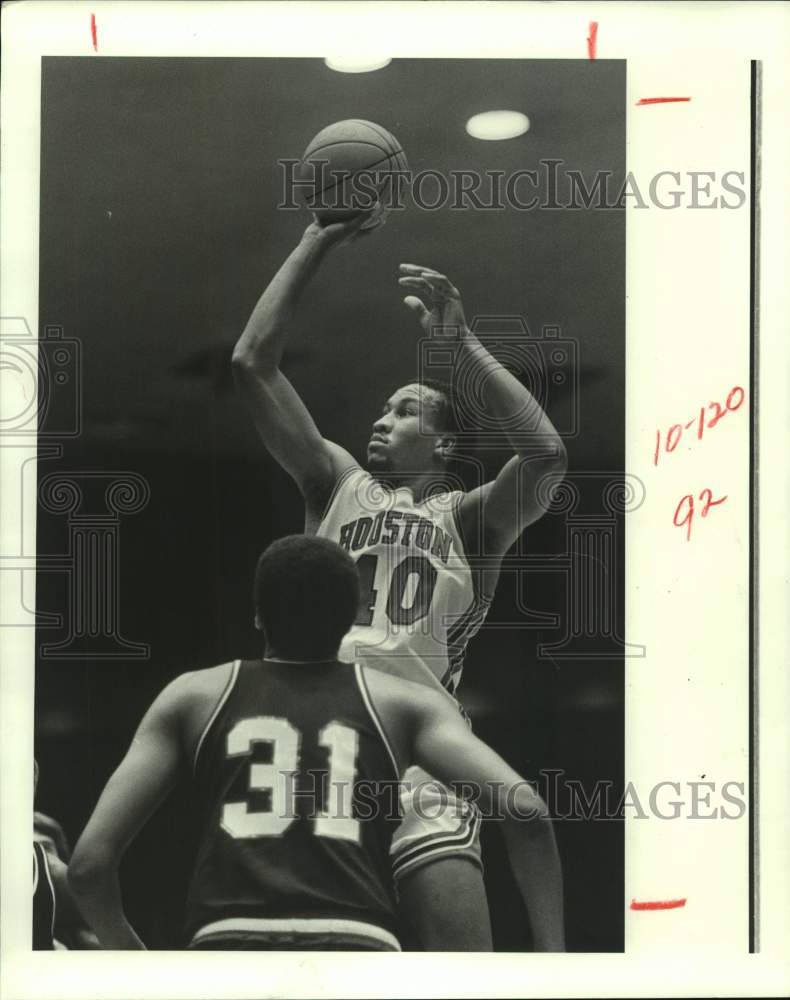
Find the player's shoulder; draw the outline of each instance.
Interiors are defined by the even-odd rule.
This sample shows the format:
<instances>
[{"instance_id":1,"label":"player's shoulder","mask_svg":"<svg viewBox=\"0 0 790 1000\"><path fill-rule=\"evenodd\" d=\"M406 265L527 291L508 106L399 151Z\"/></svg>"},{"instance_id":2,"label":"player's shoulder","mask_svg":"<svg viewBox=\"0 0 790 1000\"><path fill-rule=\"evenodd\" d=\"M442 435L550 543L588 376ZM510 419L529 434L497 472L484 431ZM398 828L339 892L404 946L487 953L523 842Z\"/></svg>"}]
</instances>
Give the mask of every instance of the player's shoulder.
<instances>
[{"instance_id":1,"label":"player's shoulder","mask_svg":"<svg viewBox=\"0 0 790 1000\"><path fill-rule=\"evenodd\" d=\"M166 713L179 713L189 710L204 701L214 699L224 691L234 674L237 661L228 661L219 665L185 672L175 677L163 690L157 700L159 711Z\"/></svg>"},{"instance_id":2,"label":"player's shoulder","mask_svg":"<svg viewBox=\"0 0 790 1000\"><path fill-rule=\"evenodd\" d=\"M328 509L333 499L344 486L357 478L361 478L367 474L356 459L346 449L334 442L323 438L323 444L330 462L331 472L328 484L329 488L323 500L322 506Z\"/></svg>"},{"instance_id":3,"label":"player's shoulder","mask_svg":"<svg viewBox=\"0 0 790 1000\"><path fill-rule=\"evenodd\" d=\"M348 503L349 486L352 494L356 487L352 484L362 480L365 472L353 456L346 449L332 441L323 438L323 445L330 464L330 475L319 482L306 485L303 491L305 502L305 534L315 535L342 493L344 498L343 502Z\"/></svg>"},{"instance_id":4,"label":"player's shoulder","mask_svg":"<svg viewBox=\"0 0 790 1000\"><path fill-rule=\"evenodd\" d=\"M463 489L455 489L442 488L433 490L424 502L426 510L432 515L452 519L456 518L459 511L469 493Z\"/></svg>"},{"instance_id":5,"label":"player's shoulder","mask_svg":"<svg viewBox=\"0 0 790 1000\"><path fill-rule=\"evenodd\" d=\"M362 471L360 464L345 448L334 442L324 438L324 445L330 458L334 475L338 478L351 474L357 471Z\"/></svg>"}]
</instances>

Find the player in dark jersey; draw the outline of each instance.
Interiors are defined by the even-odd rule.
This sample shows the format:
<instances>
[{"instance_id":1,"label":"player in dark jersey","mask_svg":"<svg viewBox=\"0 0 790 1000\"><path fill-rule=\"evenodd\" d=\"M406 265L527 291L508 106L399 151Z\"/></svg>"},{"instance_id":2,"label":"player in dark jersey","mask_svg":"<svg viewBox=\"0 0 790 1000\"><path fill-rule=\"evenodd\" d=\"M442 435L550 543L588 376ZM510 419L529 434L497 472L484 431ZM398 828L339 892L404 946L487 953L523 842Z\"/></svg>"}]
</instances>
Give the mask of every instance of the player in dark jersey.
<instances>
[{"instance_id":1,"label":"player in dark jersey","mask_svg":"<svg viewBox=\"0 0 790 1000\"><path fill-rule=\"evenodd\" d=\"M472 490L448 492L446 468L457 446L447 393L425 382L414 382L393 391L372 423L364 470L346 449L325 439L279 365L302 293L332 248L355 240L367 219L362 215L349 222L329 225L311 224L262 294L233 353L237 381L265 447L297 484L305 501L305 532L336 540L357 559L364 590L357 619L339 656L453 694L458 686L466 643L482 624L494 594L502 558L524 529L544 513L537 486L546 476L558 484L566 467L564 443L534 396L489 353L467 325L459 291L443 273L423 265L400 264L399 285L426 336L447 335L445 355L454 351L455 364L485 412L487 423L497 421L513 452L494 478ZM401 904L426 950L486 950L491 947L491 933L474 814L433 818L418 815L412 793L404 792L404 818L393 841L392 860ZM358 373L349 373L349 384L332 388L344 405ZM375 329L364 334L375 353ZM428 776L416 770L418 784Z\"/></svg>"},{"instance_id":2,"label":"player in dark jersey","mask_svg":"<svg viewBox=\"0 0 790 1000\"><path fill-rule=\"evenodd\" d=\"M68 854L68 847L62 830L57 822L38 812L34 812L33 871L32 900L32 938L34 950L53 950L57 947L82 950L98 948L98 942L93 932L88 929L74 903L68 886L67 867L59 853ZM34 758L34 798L37 789L39 772L38 765Z\"/></svg>"},{"instance_id":3,"label":"player in dark jersey","mask_svg":"<svg viewBox=\"0 0 790 1000\"><path fill-rule=\"evenodd\" d=\"M356 613L360 587L354 562L335 542L296 535L274 543L259 560L255 583L256 621L267 639L264 660L230 663L178 677L157 698L140 725L128 753L108 783L74 852L68 875L80 907L105 947L128 949L144 947L123 914L117 868L127 846L182 773L192 771L201 824L199 852L187 899L186 941L193 947L293 950L302 948L396 950L399 946L389 859L393 823L398 819L397 778L410 763L421 764L444 781L461 781L478 792L481 805L503 814L510 860L527 905L537 950L563 949L561 869L547 809L532 788L471 733L446 696L419 685L335 660L339 645Z\"/></svg>"},{"instance_id":4,"label":"player in dark jersey","mask_svg":"<svg viewBox=\"0 0 790 1000\"><path fill-rule=\"evenodd\" d=\"M41 844L34 841L33 846L33 950L54 950L54 944L56 905L55 890L46 852Z\"/></svg>"}]
</instances>

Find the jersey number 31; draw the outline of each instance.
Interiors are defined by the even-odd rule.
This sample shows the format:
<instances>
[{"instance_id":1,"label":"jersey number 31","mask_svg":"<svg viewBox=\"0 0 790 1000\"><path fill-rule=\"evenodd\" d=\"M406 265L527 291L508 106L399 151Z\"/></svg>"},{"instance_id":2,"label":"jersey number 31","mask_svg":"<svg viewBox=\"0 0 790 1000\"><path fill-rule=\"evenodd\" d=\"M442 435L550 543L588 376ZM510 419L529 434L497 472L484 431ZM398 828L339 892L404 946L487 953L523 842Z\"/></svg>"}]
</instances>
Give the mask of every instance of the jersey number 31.
<instances>
[{"instance_id":1,"label":"jersey number 31","mask_svg":"<svg viewBox=\"0 0 790 1000\"><path fill-rule=\"evenodd\" d=\"M220 825L234 838L278 837L283 835L295 820L296 780L299 768L301 733L284 717L260 716L239 721L229 732L227 738L227 756L234 757L249 755L255 743L264 742L272 746L272 763L250 762L249 790L259 792L271 792L270 810L250 812L247 802L224 803ZM329 750L326 806L314 819L315 835L359 843L360 823L351 816L351 798L356 775L356 762L358 750L358 734L356 730L333 721L321 729L318 735L319 745Z\"/></svg>"}]
</instances>

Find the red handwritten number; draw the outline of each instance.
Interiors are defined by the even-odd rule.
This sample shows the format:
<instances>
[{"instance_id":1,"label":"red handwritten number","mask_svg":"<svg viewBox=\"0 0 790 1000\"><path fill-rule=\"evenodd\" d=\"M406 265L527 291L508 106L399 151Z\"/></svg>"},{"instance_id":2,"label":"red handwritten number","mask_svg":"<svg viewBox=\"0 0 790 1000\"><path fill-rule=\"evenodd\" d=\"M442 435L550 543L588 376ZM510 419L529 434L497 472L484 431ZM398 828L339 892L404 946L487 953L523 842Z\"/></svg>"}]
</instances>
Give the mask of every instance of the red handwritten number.
<instances>
[{"instance_id":1,"label":"red handwritten number","mask_svg":"<svg viewBox=\"0 0 790 1000\"><path fill-rule=\"evenodd\" d=\"M698 440L702 439L705 428L712 428L729 412L735 412L742 406L745 400L745 390L741 387L736 385L730 391L727 397L725 407L715 401L709 403L707 407L700 407L696 435ZM670 427L664 444L664 450L668 453L674 452L682 437L683 425L675 424ZM662 438L660 428L656 432L656 441L653 459L654 466L658 465L661 452ZM714 411L706 426L706 410ZM685 429L690 429L695 421L691 420L685 425Z\"/></svg>"},{"instance_id":2,"label":"red handwritten number","mask_svg":"<svg viewBox=\"0 0 790 1000\"><path fill-rule=\"evenodd\" d=\"M726 409L732 412L736 411L744 402L745 394L743 388L739 386L735 386L730 392L726 401ZM740 394L737 404L733 404L733 398L736 393Z\"/></svg>"},{"instance_id":3,"label":"red handwritten number","mask_svg":"<svg viewBox=\"0 0 790 1000\"><path fill-rule=\"evenodd\" d=\"M706 488L701 491L699 498L701 502L703 499L703 495L707 493L707 500L704 501L704 505L700 515L705 518L711 507L721 504L727 499L726 495L718 500L714 500L710 489Z\"/></svg>"},{"instance_id":4,"label":"red handwritten number","mask_svg":"<svg viewBox=\"0 0 790 1000\"><path fill-rule=\"evenodd\" d=\"M682 434L682 425L676 424L671 426L667 436L666 449L669 454L675 450ZM673 443L673 433L676 432L676 435Z\"/></svg>"},{"instance_id":5,"label":"red handwritten number","mask_svg":"<svg viewBox=\"0 0 790 1000\"><path fill-rule=\"evenodd\" d=\"M695 504L693 495L687 494L682 497L675 510L673 517L674 526L686 527L686 540L689 541L695 512ZM708 487L700 492L698 499L703 505L700 513L702 517L706 517L711 508L722 503L727 499L726 495L718 499L714 499L712 492ZM682 517L678 519L682 512Z\"/></svg>"},{"instance_id":6,"label":"red handwritten number","mask_svg":"<svg viewBox=\"0 0 790 1000\"><path fill-rule=\"evenodd\" d=\"M687 528L686 541L690 541L691 528L694 511L694 500L692 495L685 495L678 504L674 513L673 522L676 526L681 527L685 524ZM679 522L678 517L684 504L686 505L686 512Z\"/></svg>"},{"instance_id":7,"label":"red handwritten number","mask_svg":"<svg viewBox=\"0 0 790 1000\"><path fill-rule=\"evenodd\" d=\"M707 428L713 428L716 424L727 412L727 410L722 408L720 404L714 401L708 404L708 409L715 408L716 412L711 420L708 421Z\"/></svg>"}]
</instances>

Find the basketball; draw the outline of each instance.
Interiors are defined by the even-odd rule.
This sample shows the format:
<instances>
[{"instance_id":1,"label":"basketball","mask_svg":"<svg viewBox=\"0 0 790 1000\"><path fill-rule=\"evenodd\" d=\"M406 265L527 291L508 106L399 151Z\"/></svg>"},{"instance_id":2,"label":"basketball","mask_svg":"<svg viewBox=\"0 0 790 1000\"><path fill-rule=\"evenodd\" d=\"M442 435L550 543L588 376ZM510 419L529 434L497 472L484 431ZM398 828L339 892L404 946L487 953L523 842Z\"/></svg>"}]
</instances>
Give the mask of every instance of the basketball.
<instances>
[{"instance_id":1,"label":"basketball","mask_svg":"<svg viewBox=\"0 0 790 1000\"><path fill-rule=\"evenodd\" d=\"M370 121L351 119L331 124L320 131L307 146L296 171L296 179L305 204L322 224L343 221L354 217L358 212L375 209L373 225L380 223L397 195L397 173L407 169L406 157L399 141L383 127Z\"/></svg>"}]
</instances>

